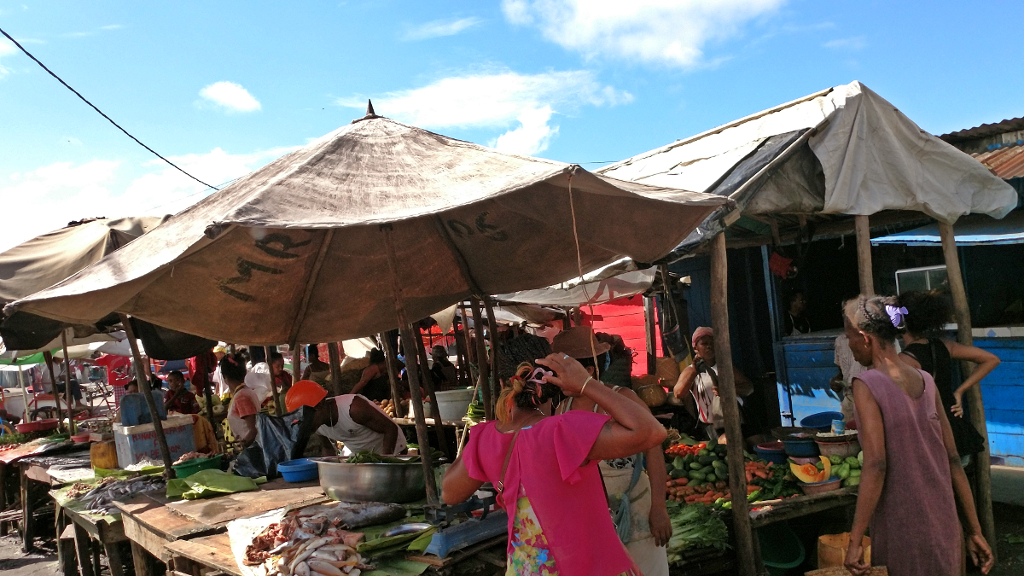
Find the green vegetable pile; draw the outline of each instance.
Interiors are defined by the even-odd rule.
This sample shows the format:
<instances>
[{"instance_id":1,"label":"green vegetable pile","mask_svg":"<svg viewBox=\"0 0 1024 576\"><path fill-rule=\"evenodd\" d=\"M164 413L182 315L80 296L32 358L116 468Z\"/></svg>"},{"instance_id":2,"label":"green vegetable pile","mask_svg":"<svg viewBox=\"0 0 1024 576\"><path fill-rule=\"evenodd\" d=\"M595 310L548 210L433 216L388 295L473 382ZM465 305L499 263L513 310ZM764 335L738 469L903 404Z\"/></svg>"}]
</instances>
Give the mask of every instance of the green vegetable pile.
<instances>
[{"instance_id":1,"label":"green vegetable pile","mask_svg":"<svg viewBox=\"0 0 1024 576\"><path fill-rule=\"evenodd\" d=\"M670 565L682 562L684 552L692 548L712 547L719 550L725 550L728 546L728 529L724 521L717 515L712 512L711 508L702 504L694 504L684 505L674 502L668 502L668 509L671 519L673 534L667 546L668 561Z\"/></svg>"},{"instance_id":2,"label":"green vegetable pile","mask_svg":"<svg viewBox=\"0 0 1024 576\"><path fill-rule=\"evenodd\" d=\"M831 473L833 477L837 476L842 478L842 487L855 486L859 485L860 481L863 453L861 451L857 458L852 456L844 458L834 455L829 457L832 466Z\"/></svg>"},{"instance_id":3,"label":"green vegetable pile","mask_svg":"<svg viewBox=\"0 0 1024 576\"><path fill-rule=\"evenodd\" d=\"M418 457L402 459L394 457L386 456L381 455L373 451L368 450L359 452L349 457L345 462L354 464L377 463L405 463L418 461Z\"/></svg>"},{"instance_id":4,"label":"green vegetable pile","mask_svg":"<svg viewBox=\"0 0 1024 576\"><path fill-rule=\"evenodd\" d=\"M468 406L467 413L463 420L476 423L483 421L485 417L485 411L482 403L475 401Z\"/></svg>"}]
</instances>

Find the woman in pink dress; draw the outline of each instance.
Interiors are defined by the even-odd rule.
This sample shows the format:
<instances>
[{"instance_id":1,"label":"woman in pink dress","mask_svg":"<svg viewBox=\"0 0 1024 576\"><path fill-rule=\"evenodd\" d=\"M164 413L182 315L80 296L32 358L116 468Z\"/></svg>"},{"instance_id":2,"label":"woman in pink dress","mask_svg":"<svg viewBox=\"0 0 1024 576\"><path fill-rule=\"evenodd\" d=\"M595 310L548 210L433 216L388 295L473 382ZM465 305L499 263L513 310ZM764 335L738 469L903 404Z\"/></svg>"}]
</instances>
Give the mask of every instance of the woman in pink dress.
<instances>
[{"instance_id":1,"label":"woman in pink dress","mask_svg":"<svg viewBox=\"0 0 1024 576\"><path fill-rule=\"evenodd\" d=\"M526 365L503 391L497 402L498 421L474 426L468 445L444 477L441 494L446 504L462 503L487 481L499 490L498 502L509 514L508 575L609 576L639 574L614 530L597 465L600 460L627 457L661 443L667 432L648 410L595 380L576 360L564 354L552 354L536 362L555 373ZM586 396L608 414L578 411L552 416L552 401L559 397L559 387L564 394L575 397Z\"/></svg>"},{"instance_id":2,"label":"woman in pink dress","mask_svg":"<svg viewBox=\"0 0 1024 576\"><path fill-rule=\"evenodd\" d=\"M870 567L863 561L863 536L870 525L873 565L886 566L891 576L957 576L960 572L963 539L958 515L964 519L968 552L985 575L993 565L992 551L983 537L967 479L962 468L953 435L931 375L913 368L900 359L894 341L904 328L905 308L899 308L894 298L861 296L844 304L845 333L855 360L870 368L853 379L853 390L864 460L857 504L845 566L855 575L865 574Z\"/></svg>"}]
</instances>

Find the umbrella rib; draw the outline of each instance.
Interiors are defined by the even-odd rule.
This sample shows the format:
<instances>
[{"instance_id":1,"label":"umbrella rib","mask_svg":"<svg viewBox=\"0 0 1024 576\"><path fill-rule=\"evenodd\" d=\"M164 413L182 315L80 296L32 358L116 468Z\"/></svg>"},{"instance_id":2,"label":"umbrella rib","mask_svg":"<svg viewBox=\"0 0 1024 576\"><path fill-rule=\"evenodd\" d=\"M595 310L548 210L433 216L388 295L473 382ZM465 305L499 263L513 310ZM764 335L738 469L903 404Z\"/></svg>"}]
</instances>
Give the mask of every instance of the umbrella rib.
<instances>
[{"instance_id":1,"label":"umbrella rib","mask_svg":"<svg viewBox=\"0 0 1024 576\"><path fill-rule=\"evenodd\" d=\"M307 280L305 289L295 318L291 328L288 342L292 343L297 341L298 332L301 327L302 322L307 310L313 289L317 280L328 250L334 234L334 229L328 229L320 246Z\"/></svg>"},{"instance_id":2,"label":"umbrella rib","mask_svg":"<svg viewBox=\"0 0 1024 576\"><path fill-rule=\"evenodd\" d=\"M443 239L454 256L461 272L474 294L481 298L487 295L481 288L471 273L468 262L449 234L442 220L437 213L433 217L434 222L442 239Z\"/></svg>"}]
</instances>

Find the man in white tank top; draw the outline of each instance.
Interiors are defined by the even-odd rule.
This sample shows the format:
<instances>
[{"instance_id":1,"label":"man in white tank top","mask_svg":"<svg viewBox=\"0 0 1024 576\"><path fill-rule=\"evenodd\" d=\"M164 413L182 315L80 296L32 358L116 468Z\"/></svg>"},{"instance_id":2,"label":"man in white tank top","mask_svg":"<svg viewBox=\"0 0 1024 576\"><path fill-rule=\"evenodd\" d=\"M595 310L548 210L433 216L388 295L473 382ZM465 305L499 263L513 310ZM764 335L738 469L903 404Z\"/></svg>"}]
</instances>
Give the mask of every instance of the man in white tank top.
<instances>
[{"instance_id":1,"label":"man in white tank top","mask_svg":"<svg viewBox=\"0 0 1024 576\"><path fill-rule=\"evenodd\" d=\"M358 394L346 394L327 399L327 392L315 382L301 381L291 387L286 396L286 408L290 412L303 405L315 407L314 426L321 443L324 455L337 456L336 441L344 442L343 456L348 456L363 451L370 450L383 455L400 454L405 452L407 447L405 438L400 429L375 403Z\"/></svg>"}]
</instances>

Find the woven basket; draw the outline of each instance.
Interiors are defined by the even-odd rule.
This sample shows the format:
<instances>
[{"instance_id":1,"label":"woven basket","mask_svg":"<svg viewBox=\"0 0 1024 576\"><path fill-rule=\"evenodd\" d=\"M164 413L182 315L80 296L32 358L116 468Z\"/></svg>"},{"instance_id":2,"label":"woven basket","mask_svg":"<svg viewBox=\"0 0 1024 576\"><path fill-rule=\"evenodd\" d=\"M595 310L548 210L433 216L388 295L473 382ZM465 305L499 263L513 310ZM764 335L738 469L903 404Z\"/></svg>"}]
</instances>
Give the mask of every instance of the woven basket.
<instances>
[{"instance_id":1,"label":"woven basket","mask_svg":"<svg viewBox=\"0 0 1024 576\"><path fill-rule=\"evenodd\" d=\"M851 573L843 566L842 566L814 570L805 573L805 576L851 576ZM885 566L881 567L871 567L866 576L888 576L888 572Z\"/></svg>"},{"instance_id":2,"label":"woven basket","mask_svg":"<svg viewBox=\"0 0 1024 576\"><path fill-rule=\"evenodd\" d=\"M819 537L817 545L818 568L843 567L850 538L850 532L846 532L838 534L826 534ZM871 537L865 536L862 543L865 562L870 564L871 560Z\"/></svg>"}]
</instances>

